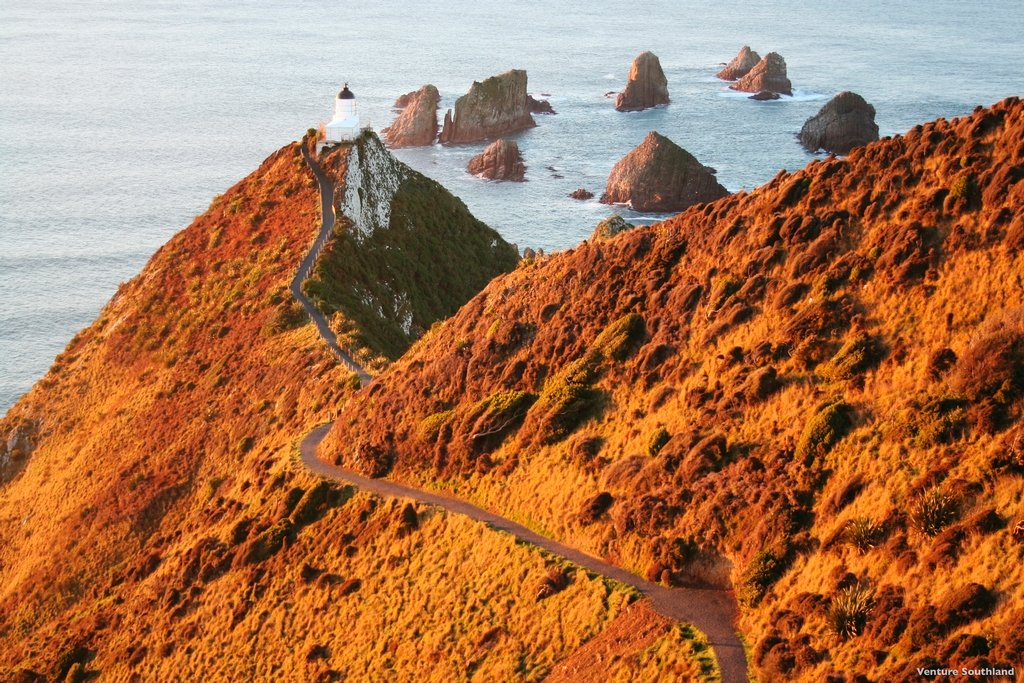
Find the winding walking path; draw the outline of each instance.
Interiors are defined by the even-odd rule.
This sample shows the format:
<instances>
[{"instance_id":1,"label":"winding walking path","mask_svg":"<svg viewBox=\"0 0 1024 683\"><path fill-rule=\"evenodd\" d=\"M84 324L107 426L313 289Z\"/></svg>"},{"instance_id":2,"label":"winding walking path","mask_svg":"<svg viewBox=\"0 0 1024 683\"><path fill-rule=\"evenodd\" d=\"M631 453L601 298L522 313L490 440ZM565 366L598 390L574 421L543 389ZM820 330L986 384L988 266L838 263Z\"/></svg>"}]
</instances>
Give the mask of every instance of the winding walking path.
<instances>
[{"instance_id":1,"label":"winding walking path","mask_svg":"<svg viewBox=\"0 0 1024 683\"><path fill-rule=\"evenodd\" d=\"M648 598L657 612L671 619L692 624L705 634L713 648L724 683L744 683L748 680L746 656L733 625L738 615L735 599L730 592L718 589L687 588L669 588L646 580L626 570L534 532L519 524L462 500L383 479L373 479L327 463L318 457L316 449L333 424L329 423L315 428L302 439L300 446L300 462L314 474L326 478L340 480L377 495L406 498L467 516L568 560L585 569L634 587ZM322 200L322 228L313 248L304 260L290 288L316 324L321 335L341 362L357 373L364 385L371 381L370 376L341 348L323 317L302 292L301 287L334 225L333 186L303 146L303 154L320 185Z\"/></svg>"}]
</instances>

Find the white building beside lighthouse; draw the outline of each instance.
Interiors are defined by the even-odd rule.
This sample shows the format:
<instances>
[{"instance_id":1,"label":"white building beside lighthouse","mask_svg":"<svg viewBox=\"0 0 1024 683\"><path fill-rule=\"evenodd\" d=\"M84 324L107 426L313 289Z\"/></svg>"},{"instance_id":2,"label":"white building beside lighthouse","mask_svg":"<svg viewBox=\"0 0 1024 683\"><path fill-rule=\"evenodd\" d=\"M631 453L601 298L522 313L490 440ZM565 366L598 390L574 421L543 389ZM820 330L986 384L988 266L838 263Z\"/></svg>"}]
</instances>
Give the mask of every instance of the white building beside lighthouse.
<instances>
[{"instance_id":1,"label":"white building beside lighthouse","mask_svg":"<svg viewBox=\"0 0 1024 683\"><path fill-rule=\"evenodd\" d=\"M349 89L347 82L335 99L333 119L325 127L325 142L328 144L336 142L351 142L357 138L361 129L361 123L358 113L358 109L355 96Z\"/></svg>"}]
</instances>

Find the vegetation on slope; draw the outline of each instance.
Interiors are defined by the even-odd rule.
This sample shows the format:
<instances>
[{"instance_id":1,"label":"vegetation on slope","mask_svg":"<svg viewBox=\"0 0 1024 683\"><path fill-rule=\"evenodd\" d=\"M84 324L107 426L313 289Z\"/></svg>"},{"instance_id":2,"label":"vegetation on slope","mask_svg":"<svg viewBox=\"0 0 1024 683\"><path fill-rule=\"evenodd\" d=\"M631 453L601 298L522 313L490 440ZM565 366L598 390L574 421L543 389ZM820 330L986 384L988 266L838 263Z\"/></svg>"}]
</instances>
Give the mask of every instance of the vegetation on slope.
<instances>
[{"instance_id":1,"label":"vegetation on slope","mask_svg":"<svg viewBox=\"0 0 1024 683\"><path fill-rule=\"evenodd\" d=\"M0 497L0 680L83 680L98 674L103 680L338 680L375 669L395 680L539 679L556 662L603 628L632 596L469 521L395 502L382 502L312 479L293 462L295 442L351 395L350 374L330 353L287 289L319 228L319 191L295 144L275 154L163 247L137 277L122 286L94 324L75 337L48 373L0 424L4 455ZM554 570L560 578L553 590L548 579Z\"/></svg>"},{"instance_id":2,"label":"vegetation on slope","mask_svg":"<svg viewBox=\"0 0 1024 683\"><path fill-rule=\"evenodd\" d=\"M917 680L916 669L954 661L960 666L1010 665L1019 660L1024 614L1022 583L1024 467L1020 419L1024 411L1024 182L1024 105L1013 98L958 121L941 120L855 151L848 158L816 161L796 174L781 172L763 188L692 208L674 219L529 263L502 277L418 343L347 410L323 445L339 462L405 479L438 483L664 582L731 583L744 599L743 627L752 640L754 664L762 680L839 680L854 672L873 680ZM473 447L472 408L494 393L538 395L526 413L481 449ZM638 339L613 355L599 349L627 315L637 321Z\"/></svg>"},{"instance_id":3,"label":"vegetation on slope","mask_svg":"<svg viewBox=\"0 0 1024 683\"><path fill-rule=\"evenodd\" d=\"M384 156L400 181L390 203L389 224L366 231L353 230L353 216L344 216L345 204L339 207L339 220L333 239L328 243L305 290L328 316L339 313L346 322L338 322L342 329L356 330L355 339L375 352L393 360L436 321L448 317L498 275L513 269L519 257L515 248L471 214L463 202L434 181L402 164L385 150L376 137L367 132L352 146L338 146L327 152L321 162L342 185L350 164L357 163L370 168L370 156ZM372 191L359 191L363 204L376 200Z\"/></svg>"}]
</instances>

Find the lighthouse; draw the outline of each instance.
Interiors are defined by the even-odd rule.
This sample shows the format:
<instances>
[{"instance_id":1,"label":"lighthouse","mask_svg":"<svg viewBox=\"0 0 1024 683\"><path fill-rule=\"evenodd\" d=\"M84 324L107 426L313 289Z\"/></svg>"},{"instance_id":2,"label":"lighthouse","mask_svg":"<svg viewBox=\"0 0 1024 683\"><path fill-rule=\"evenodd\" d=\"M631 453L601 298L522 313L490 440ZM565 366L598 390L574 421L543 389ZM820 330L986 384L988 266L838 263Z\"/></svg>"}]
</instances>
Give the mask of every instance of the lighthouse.
<instances>
[{"instance_id":1,"label":"lighthouse","mask_svg":"<svg viewBox=\"0 0 1024 683\"><path fill-rule=\"evenodd\" d=\"M346 83L335 99L333 119L326 125L325 134L325 142L329 144L333 142L351 142L358 137L361 127L355 95L349 89L348 84Z\"/></svg>"}]
</instances>

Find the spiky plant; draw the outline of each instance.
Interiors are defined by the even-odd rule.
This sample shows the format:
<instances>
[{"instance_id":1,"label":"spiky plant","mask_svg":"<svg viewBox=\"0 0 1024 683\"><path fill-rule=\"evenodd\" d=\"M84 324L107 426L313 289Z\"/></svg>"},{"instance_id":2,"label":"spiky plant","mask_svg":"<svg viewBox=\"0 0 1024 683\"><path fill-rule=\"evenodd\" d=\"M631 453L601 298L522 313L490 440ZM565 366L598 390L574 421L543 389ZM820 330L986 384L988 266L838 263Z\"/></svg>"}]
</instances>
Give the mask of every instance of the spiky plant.
<instances>
[{"instance_id":1,"label":"spiky plant","mask_svg":"<svg viewBox=\"0 0 1024 683\"><path fill-rule=\"evenodd\" d=\"M863 632L874 598L866 587L859 585L855 585L841 590L832 599L828 615L829 629L844 641L857 636Z\"/></svg>"},{"instance_id":2,"label":"spiky plant","mask_svg":"<svg viewBox=\"0 0 1024 683\"><path fill-rule=\"evenodd\" d=\"M919 495L911 504L909 518L912 527L921 533L930 536L935 536L944 528L955 521L958 515L958 504L955 497L936 488L932 488Z\"/></svg>"}]
</instances>

